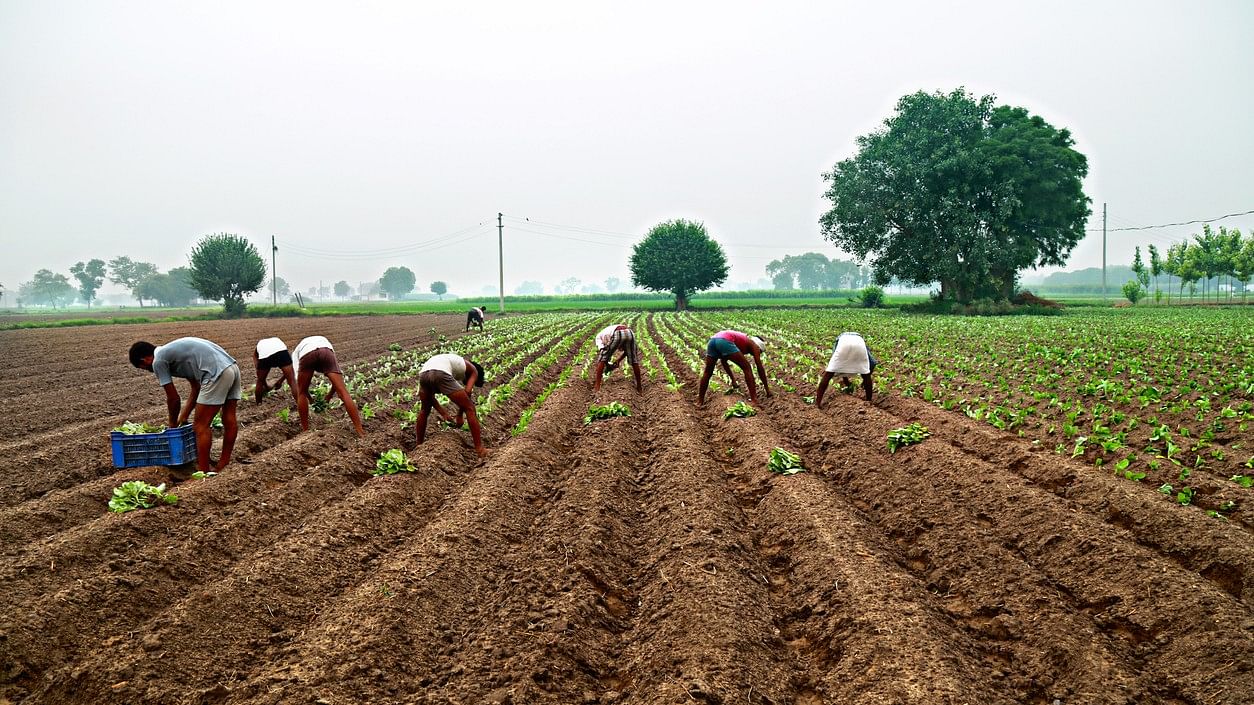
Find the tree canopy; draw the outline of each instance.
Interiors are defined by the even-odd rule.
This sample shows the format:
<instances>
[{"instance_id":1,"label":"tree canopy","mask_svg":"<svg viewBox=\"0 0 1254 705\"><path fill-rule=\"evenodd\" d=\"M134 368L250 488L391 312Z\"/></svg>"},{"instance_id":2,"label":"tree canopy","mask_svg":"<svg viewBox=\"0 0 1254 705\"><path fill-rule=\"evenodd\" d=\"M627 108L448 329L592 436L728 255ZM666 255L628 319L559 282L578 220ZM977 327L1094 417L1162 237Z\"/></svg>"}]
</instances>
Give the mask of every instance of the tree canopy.
<instances>
[{"instance_id":1,"label":"tree canopy","mask_svg":"<svg viewBox=\"0 0 1254 705\"><path fill-rule=\"evenodd\" d=\"M197 297L197 292L190 284L191 272L187 267L173 268L167 273L160 273L149 277L142 282L136 291L145 298L154 300L161 306L175 307L190 305Z\"/></svg>"},{"instance_id":2,"label":"tree canopy","mask_svg":"<svg viewBox=\"0 0 1254 705\"><path fill-rule=\"evenodd\" d=\"M108 278L112 283L120 285L129 290L138 301L142 308L146 297L140 295L139 290L140 285L148 278L159 273L157 266L151 263L134 261L127 256L119 256L109 261L108 266L109 273Z\"/></svg>"},{"instance_id":3,"label":"tree canopy","mask_svg":"<svg viewBox=\"0 0 1254 705\"><path fill-rule=\"evenodd\" d=\"M442 281L435 281L430 284L430 291L442 299L442 296L447 292L448 288L446 283Z\"/></svg>"},{"instance_id":4,"label":"tree canopy","mask_svg":"<svg viewBox=\"0 0 1254 705\"><path fill-rule=\"evenodd\" d=\"M800 255L788 255L781 259L771 261L766 267L766 272L776 290L787 290L798 288L807 290L828 289L855 289L869 283L869 268L865 268L855 262L828 258L820 253L811 252Z\"/></svg>"},{"instance_id":5,"label":"tree canopy","mask_svg":"<svg viewBox=\"0 0 1254 705\"><path fill-rule=\"evenodd\" d=\"M244 297L259 290L265 280L266 266L256 247L244 237L226 233L204 236L197 244L190 255L190 284L204 299L224 301L224 310L228 315L237 316L242 314L245 308Z\"/></svg>"},{"instance_id":6,"label":"tree canopy","mask_svg":"<svg viewBox=\"0 0 1254 705\"><path fill-rule=\"evenodd\" d=\"M820 220L824 237L861 260L869 258L878 282L885 285L893 276L911 285L926 286L939 282L943 297L965 302L980 297L1009 298L1021 269L1062 264L1083 236L1090 200L1083 194L1081 181L1087 173L1087 159L1074 149L1069 130L1058 129L1021 107L995 106L993 95L977 99L960 88L949 94L918 92L901 98L882 129L858 138L858 153L822 176L831 186L825 195L834 205Z\"/></svg>"},{"instance_id":7,"label":"tree canopy","mask_svg":"<svg viewBox=\"0 0 1254 705\"><path fill-rule=\"evenodd\" d=\"M19 289L19 296L26 303L49 305L55 307L66 306L74 300L76 291L64 274L55 273L47 269L40 269L29 282L22 285Z\"/></svg>"},{"instance_id":8,"label":"tree canopy","mask_svg":"<svg viewBox=\"0 0 1254 705\"><path fill-rule=\"evenodd\" d=\"M635 245L630 261L633 285L652 291L669 291L674 295L677 310L686 309L690 295L724 283L730 270L722 247L708 235L704 224L680 219L662 222L653 227L641 242Z\"/></svg>"},{"instance_id":9,"label":"tree canopy","mask_svg":"<svg viewBox=\"0 0 1254 705\"><path fill-rule=\"evenodd\" d=\"M102 259L92 259L85 263L81 261L72 266L70 270L72 275L78 280L80 296L90 309L92 301L96 298L96 293L103 283L106 274L105 263Z\"/></svg>"},{"instance_id":10,"label":"tree canopy","mask_svg":"<svg viewBox=\"0 0 1254 705\"><path fill-rule=\"evenodd\" d=\"M334 283L334 295L341 299L347 297L351 292L351 288L347 281L342 280Z\"/></svg>"},{"instance_id":11,"label":"tree canopy","mask_svg":"<svg viewBox=\"0 0 1254 705\"><path fill-rule=\"evenodd\" d=\"M405 266L388 268L378 282L381 291L390 299L397 299L412 291L416 284L416 278L413 272Z\"/></svg>"}]
</instances>

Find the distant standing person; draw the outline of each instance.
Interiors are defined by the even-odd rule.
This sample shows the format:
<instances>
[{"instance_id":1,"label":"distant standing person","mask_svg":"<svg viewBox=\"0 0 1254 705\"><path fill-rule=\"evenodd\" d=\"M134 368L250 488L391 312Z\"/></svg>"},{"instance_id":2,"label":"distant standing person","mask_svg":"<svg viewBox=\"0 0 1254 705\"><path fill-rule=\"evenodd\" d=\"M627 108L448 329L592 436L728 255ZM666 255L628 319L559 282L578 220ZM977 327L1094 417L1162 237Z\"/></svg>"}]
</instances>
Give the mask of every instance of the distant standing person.
<instances>
[{"instance_id":1,"label":"distant standing person","mask_svg":"<svg viewBox=\"0 0 1254 705\"><path fill-rule=\"evenodd\" d=\"M637 393L642 392L641 372L638 349L633 331L627 325L615 324L607 327L596 335L595 342L598 349L598 355L594 374L593 391L599 392L604 370L612 371L625 357L632 367ZM610 361L616 352L620 354L617 362Z\"/></svg>"},{"instance_id":2,"label":"distant standing person","mask_svg":"<svg viewBox=\"0 0 1254 705\"><path fill-rule=\"evenodd\" d=\"M340 397L359 437L366 437L359 411L347 389L343 379L343 374L331 344L324 336L311 336L303 339L298 343L292 354L296 383L295 392L302 431L309 431L309 406L311 395L309 390L314 372L320 372L326 376L333 388L327 400L336 396Z\"/></svg>"},{"instance_id":3,"label":"distant standing person","mask_svg":"<svg viewBox=\"0 0 1254 705\"><path fill-rule=\"evenodd\" d=\"M271 337L260 340L256 345L253 356L257 379L254 392L254 403L260 403L270 391L277 391L286 381L292 393L296 393L297 385L292 358L285 343L279 337ZM281 375L272 388L268 383L268 374L273 369L280 369Z\"/></svg>"},{"instance_id":4,"label":"distant standing person","mask_svg":"<svg viewBox=\"0 0 1254 705\"><path fill-rule=\"evenodd\" d=\"M734 389L735 379L728 365L728 360L737 364L744 374L750 401L757 402L756 386L752 370L747 356L752 356L766 396L770 396L769 386L761 358L765 343L762 339L737 331L725 330L717 333L709 339L705 357L705 366L699 386L699 405L703 405L710 380L717 364L721 363L731 382Z\"/></svg>"},{"instance_id":5,"label":"distant standing person","mask_svg":"<svg viewBox=\"0 0 1254 705\"><path fill-rule=\"evenodd\" d=\"M850 386L850 375L859 374L862 379L862 387L867 401L871 401L873 390L873 374L877 362L862 336L855 332L846 332L839 335L833 347L833 353L821 377L815 396L815 403L818 408L822 408L824 396L833 375L841 375L843 386Z\"/></svg>"},{"instance_id":6,"label":"distant standing person","mask_svg":"<svg viewBox=\"0 0 1254 705\"><path fill-rule=\"evenodd\" d=\"M474 404L467 389L476 386L482 387L484 383L484 372L481 365L458 354L447 353L433 356L421 368L419 378L419 392L421 409L416 421L417 444L421 445L425 441L426 427L430 410L434 407L444 420L460 428L463 422L463 415L469 425L476 452L481 458L489 454L481 439L481 430ZM446 395L458 408L456 415L450 414L436 399L437 392Z\"/></svg>"},{"instance_id":7,"label":"distant standing person","mask_svg":"<svg viewBox=\"0 0 1254 705\"><path fill-rule=\"evenodd\" d=\"M482 332L486 313L484 307L472 307L467 314L466 330L468 331L471 326L477 326Z\"/></svg>"},{"instance_id":8,"label":"distant standing person","mask_svg":"<svg viewBox=\"0 0 1254 705\"><path fill-rule=\"evenodd\" d=\"M134 342L129 351L129 360L134 367L155 373L158 383L164 388L168 412L168 427L178 427L184 424L195 409L193 424L197 450L197 467L200 472L209 472L212 441L212 420L221 410L224 435L220 457L213 469L220 471L228 465L238 433L237 406L241 396L240 370L234 358L217 344L197 337L183 337L158 347L146 341ZM188 380L192 389L184 406L173 381L176 376Z\"/></svg>"}]
</instances>

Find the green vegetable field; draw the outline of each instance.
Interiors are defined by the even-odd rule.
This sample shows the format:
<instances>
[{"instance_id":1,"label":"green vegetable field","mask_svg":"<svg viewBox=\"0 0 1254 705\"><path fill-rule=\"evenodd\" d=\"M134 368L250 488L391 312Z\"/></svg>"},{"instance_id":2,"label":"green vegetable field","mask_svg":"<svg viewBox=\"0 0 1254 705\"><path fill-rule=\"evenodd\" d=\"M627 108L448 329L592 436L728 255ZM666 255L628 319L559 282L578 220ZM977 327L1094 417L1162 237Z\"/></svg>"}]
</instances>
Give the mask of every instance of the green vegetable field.
<instances>
[{"instance_id":1,"label":"green vegetable field","mask_svg":"<svg viewBox=\"0 0 1254 705\"><path fill-rule=\"evenodd\" d=\"M1237 308L1087 308L1044 317L937 317L858 309L562 312L491 316L483 331L464 332L462 314L180 322L0 331L7 359L0 385L0 439L7 456L0 486L0 702L383 703L1245 703L1254 687L1254 311ZM167 409L159 386L125 361L131 338L197 335L217 341L240 362L246 386L252 382L251 348L261 337L331 339L368 433L358 439L339 401L319 390L310 432L301 434L289 389L241 405L235 460L220 472L193 476L188 468L113 468L108 437L113 428L162 420ZM424 444L416 445L419 369L438 352L456 352L483 365L487 384L472 390L489 456L476 457L468 433L431 415ZM696 402L708 337L728 327L762 337L770 395L751 401L717 369L705 405ZM878 360L873 401L833 383L820 410L811 402L836 337L843 331L860 331ZM636 393L628 363L612 370L594 395L595 334L611 322L631 326L638 342L645 391ZM67 374L92 368L94 383L67 390ZM86 357L51 355L72 346Z\"/></svg>"}]
</instances>

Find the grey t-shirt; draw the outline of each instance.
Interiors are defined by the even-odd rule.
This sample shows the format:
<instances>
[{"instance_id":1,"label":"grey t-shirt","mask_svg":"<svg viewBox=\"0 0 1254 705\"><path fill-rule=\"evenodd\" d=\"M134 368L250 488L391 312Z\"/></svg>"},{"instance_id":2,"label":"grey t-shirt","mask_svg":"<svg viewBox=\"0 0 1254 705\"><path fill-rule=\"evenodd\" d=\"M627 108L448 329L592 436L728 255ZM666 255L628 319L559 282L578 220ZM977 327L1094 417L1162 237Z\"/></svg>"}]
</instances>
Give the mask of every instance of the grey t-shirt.
<instances>
[{"instance_id":1,"label":"grey t-shirt","mask_svg":"<svg viewBox=\"0 0 1254 705\"><path fill-rule=\"evenodd\" d=\"M183 337L156 348L153 357L152 368L160 385L170 384L175 377L196 381L204 386L214 380L226 369L237 361L216 343L196 337Z\"/></svg>"}]
</instances>

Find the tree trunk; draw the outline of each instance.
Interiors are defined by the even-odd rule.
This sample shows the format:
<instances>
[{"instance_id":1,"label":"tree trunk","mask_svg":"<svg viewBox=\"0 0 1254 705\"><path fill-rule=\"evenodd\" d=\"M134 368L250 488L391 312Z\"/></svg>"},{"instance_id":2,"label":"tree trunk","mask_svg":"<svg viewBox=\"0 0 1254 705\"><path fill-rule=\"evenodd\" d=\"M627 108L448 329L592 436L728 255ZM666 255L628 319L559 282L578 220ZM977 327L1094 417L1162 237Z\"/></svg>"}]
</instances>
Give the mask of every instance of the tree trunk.
<instances>
[{"instance_id":1,"label":"tree trunk","mask_svg":"<svg viewBox=\"0 0 1254 705\"><path fill-rule=\"evenodd\" d=\"M686 310L688 303L688 298L686 292L680 291L675 291L676 306L676 310L681 311Z\"/></svg>"}]
</instances>

